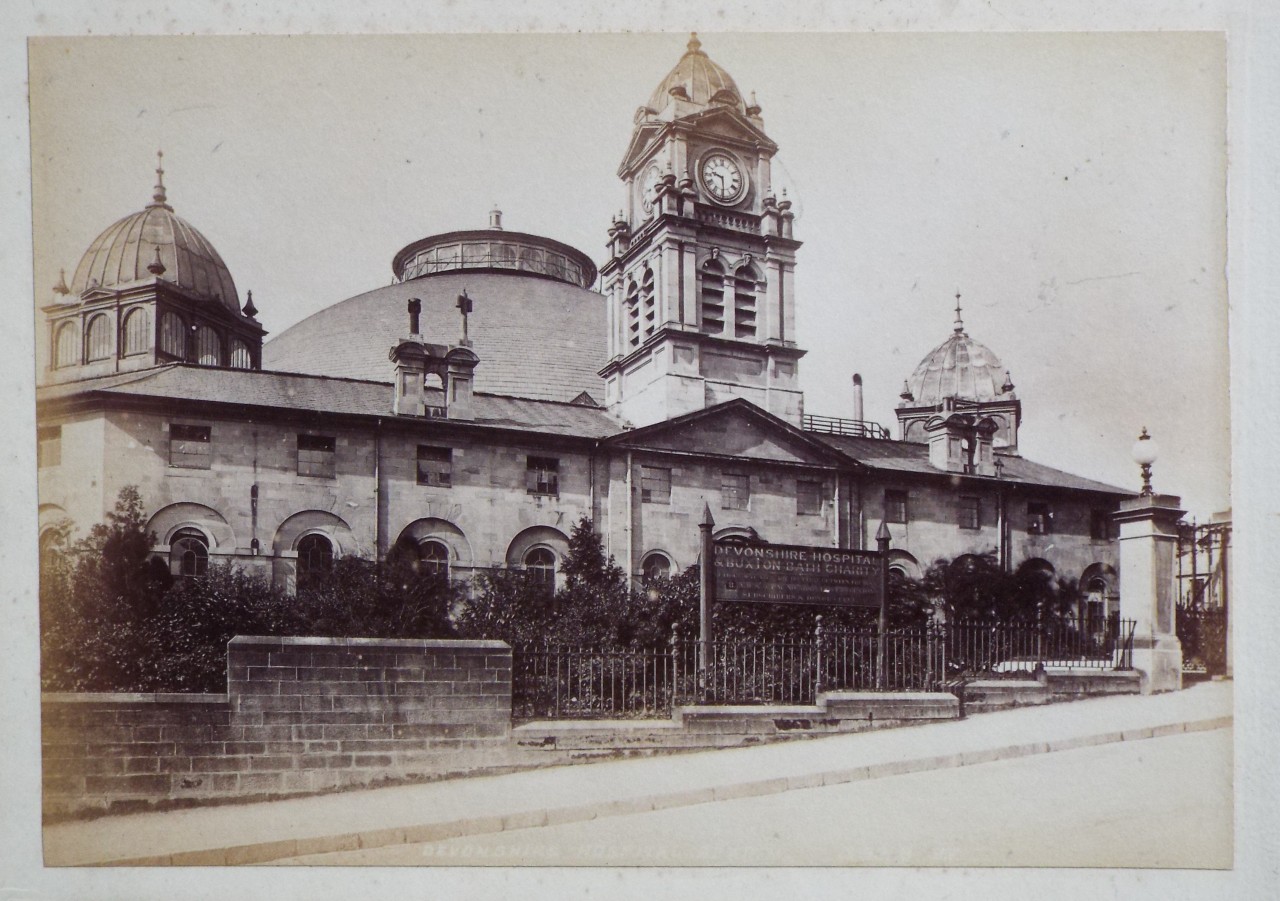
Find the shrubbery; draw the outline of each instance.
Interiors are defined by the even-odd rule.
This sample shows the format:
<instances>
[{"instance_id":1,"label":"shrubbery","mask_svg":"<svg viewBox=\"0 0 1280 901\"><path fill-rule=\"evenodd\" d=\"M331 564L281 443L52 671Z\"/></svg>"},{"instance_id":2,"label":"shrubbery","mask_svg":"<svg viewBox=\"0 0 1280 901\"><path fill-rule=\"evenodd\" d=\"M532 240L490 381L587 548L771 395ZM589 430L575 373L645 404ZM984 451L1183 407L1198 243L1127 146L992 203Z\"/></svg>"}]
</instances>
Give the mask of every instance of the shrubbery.
<instances>
[{"instance_id":1,"label":"shrubbery","mask_svg":"<svg viewBox=\"0 0 1280 901\"><path fill-rule=\"evenodd\" d=\"M697 637L700 579L697 567L633 588L623 570L607 555L588 518L575 524L560 571L563 585L554 591L524 571L500 569L480 572L469 587L420 571L417 556L397 547L383 563L344 556L327 572L300 585L295 597L238 567L213 565L201 578L174 579L149 549L155 545L136 488L122 489L115 510L85 538L70 545L65 528L42 544L40 597L43 687L51 691L223 691L227 642L237 634L402 638L454 637L500 639L515 645L546 643L595 648L655 647L667 643L675 626L685 638ZM990 556L966 558L962 564L935 563L918 582L891 572L887 622L892 629L926 625L939 611L948 619L981 617L1009 622L1043 622L1063 615L1074 603L1075 587L1030 568L1006 574ZM827 628L875 627L877 609L786 605L718 604L711 609L715 636L811 635L819 614Z\"/></svg>"}]
</instances>

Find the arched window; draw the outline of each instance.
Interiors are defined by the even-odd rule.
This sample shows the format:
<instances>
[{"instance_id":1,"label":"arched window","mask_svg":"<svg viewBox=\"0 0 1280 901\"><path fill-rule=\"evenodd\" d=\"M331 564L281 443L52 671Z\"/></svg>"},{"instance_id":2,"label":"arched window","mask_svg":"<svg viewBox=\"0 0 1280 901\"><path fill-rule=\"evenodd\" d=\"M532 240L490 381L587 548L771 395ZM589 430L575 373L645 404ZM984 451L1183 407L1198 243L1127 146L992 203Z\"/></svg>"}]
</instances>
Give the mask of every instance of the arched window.
<instances>
[{"instance_id":1,"label":"arched window","mask_svg":"<svg viewBox=\"0 0 1280 901\"><path fill-rule=\"evenodd\" d=\"M665 554L654 552L646 556L642 563L642 571L644 580L649 581L660 578L669 578L671 573L671 561Z\"/></svg>"},{"instance_id":2,"label":"arched window","mask_svg":"<svg viewBox=\"0 0 1280 901\"><path fill-rule=\"evenodd\" d=\"M144 309L137 308L128 312L124 321L124 356L146 353L149 349L150 341L148 312Z\"/></svg>"},{"instance_id":3,"label":"arched window","mask_svg":"<svg viewBox=\"0 0 1280 901\"><path fill-rule=\"evenodd\" d=\"M110 318L105 314L98 314L91 319L88 326L86 346L87 354L86 359L90 362L107 359L112 355L112 339Z\"/></svg>"},{"instance_id":4,"label":"arched window","mask_svg":"<svg viewBox=\"0 0 1280 901\"><path fill-rule=\"evenodd\" d=\"M525 570L536 583L550 591L555 591L555 573L557 560L553 551L546 547L538 546L527 551L522 561Z\"/></svg>"},{"instance_id":5,"label":"arched window","mask_svg":"<svg viewBox=\"0 0 1280 901\"><path fill-rule=\"evenodd\" d=\"M211 327L203 325L198 327L196 334L196 358L199 365L210 366L221 366L221 342L218 333Z\"/></svg>"},{"instance_id":6,"label":"arched window","mask_svg":"<svg viewBox=\"0 0 1280 901\"><path fill-rule=\"evenodd\" d=\"M656 329L656 310L654 276L652 269L646 267L643 274L640 290L640 328L644 340L653 335Z\"/></svg>"},{"instance_id":7,"label":"arched window","mask_svg":"<svg viewBox=\"0 0 1280 901\"><path fill-rule=\"evenodd\" d=\"M160 316L160 352L183 361L186 357L186 331L184 321L175 313L167 311Z\"/></svg>"},{"instance_id":8,"label":"arched window","mask_svg":"<svg viewBox=\"0 0 1280 901\"><path fill-rule=\"evenodd\" d=\"M249 346L244 342L238 339L233 339L231 343L230 366L236 369L252 369L252 358Z\"/></svg>"},{"instance_id":9,"label":"arched window","mask_svg":"<svg viewBox=\"0 0 1280 901\"><path fill-rule=\"evenodd\" d=\"M332 542L323 534L314 533L303 536L299 541L297 547L298 556L297 569L297 579L300 584L325 574L332 568L334 553Z\"/></svg>"},{"instance_id":10,"label":"arched window","mask_svg":"<svg viewBox=\"0 0 1280 901\"><path fill-rule=\"evenodd\" d=\"M699 318L701 331L708 334L721 334L724 330L724 287L725 275L724 268L717 259L711 259L703 264L700 275L701 279L699 299L700 305L700 314Z\"/></svg>"},{"instance_id":11,"label":"arched window","mask_svg":"<svg viewBox=\"0 0 1280 901\"><path fill-rule=\"evenodd\" d=\"M421 563L420 570L423 574L447 578L449 574L449 560L450 556L448 546L438 540L428 540L419 546L419 554Z\"/></svg>"},{"instance_id":12,"label":"arched window","mask_svg":"<svg viewBox=\"0 0 1280 901\"><path fill-rule=\"evenodd\" d=\"M756 322L757 308L757 287L758 277L755 269L750 263L736 270L734 281L734 312L735 336L739 338L755 337L757 330Z\"/></svg>"},{"instance_id":13,"label":"arched window","mask_svg":"<svg viewBox=\"0 0 1280 901\"><path fill-rule=\"evenodd\" d=\"M173 536L170 546L170 571L173 576L181 578L191 578L203 576L207 572L208 562L208 543L203 533L193 528L182 528Z\"/></svg>"},{"instance_id":14,"label":"arched window","mask_svg":"<svg viewBox=\"0 0 1280 901\"><path fill-rule=\"evenodd\" d=\"M78 364L81 358L76 324L72 322L64 322L57 329L55 343L54 366L58 368L72 366Z\"/></svg>"},{"instance_id":15,"label":"arched window","mask_svg":"<svg viewBox=\"0 0 1280 901\"><path fill-rule=\"evenodd\" d=\"M626 341L629 347L638 347L641 341L640 326L640 311L639 288L634 280L628 280L625 303Z\"/></svg>"}]
</instances>

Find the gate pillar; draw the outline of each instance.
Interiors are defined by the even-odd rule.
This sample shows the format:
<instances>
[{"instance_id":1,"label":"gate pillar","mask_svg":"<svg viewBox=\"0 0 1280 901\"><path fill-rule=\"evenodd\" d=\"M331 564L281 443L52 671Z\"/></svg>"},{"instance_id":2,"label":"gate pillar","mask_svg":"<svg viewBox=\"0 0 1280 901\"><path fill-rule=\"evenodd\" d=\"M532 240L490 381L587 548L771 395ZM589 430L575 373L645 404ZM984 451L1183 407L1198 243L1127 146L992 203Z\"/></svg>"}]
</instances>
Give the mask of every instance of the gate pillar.
<instances>
[{"instance_id":1,"label":"gate pillar","mask_svg":"<svg viewBox=\"0 0 1280 901\"><path fill-rule=\"evenodd\" d=\"M1184 514L1177 495L1145 494L1123 501L1113 517L1119 526L1120 618L1134 622L1132 666L1141 673L1141 689L1144 694L1182 689L1182 651L1176 634L1175 561L1178 522Z\"/></svg>"}]
</instances>

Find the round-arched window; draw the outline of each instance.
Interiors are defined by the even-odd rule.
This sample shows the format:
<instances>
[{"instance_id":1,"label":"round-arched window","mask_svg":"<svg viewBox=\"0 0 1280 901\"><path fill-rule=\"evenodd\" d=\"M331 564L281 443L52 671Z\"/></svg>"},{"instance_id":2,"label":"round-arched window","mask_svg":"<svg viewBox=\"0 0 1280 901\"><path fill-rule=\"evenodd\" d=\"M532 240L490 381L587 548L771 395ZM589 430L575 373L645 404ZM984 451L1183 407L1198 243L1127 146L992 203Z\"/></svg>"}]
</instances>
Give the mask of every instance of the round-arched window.
<instances>
[{"instance_id":1,"label":"round-arched window","mask_svg":"<svg viewBox=\"0 0 1280 901\"><path fill-rule=\"evenodd\" d=\"M449 574L449 549L443 542L436 540L429 540L422 543L419 548L419 553L421 564L421 572L428 575L447 578Z\"/></svg>"},{"instance_id":2,"label":"round-arched window","mask_svg":"<svg viewBox=\"0 0 1280 901\"><path fill-rule=\"evenodd\" d=\"M198 365L209 366L221 366L221 340L218 332L209 326L200 325L196 333L196 353Z\"/></svg>"},{"instance_id":3,"label":"round-arched window","mask_svg":"<svg viewBox=\"0 0 1280 901\"><path fill-rule=\"evenodd\" d=\"M252 358L249 346L244 342L238 339L233 339L231 343L230 366L236 369L252 369Z\"/></svg>"},{"instance_id":4,"label":"round-arched window","mask_svg":"<svg viewBox=\"0 0 1280 901\"><path fill-rule=\"evenodd\" d=\"M540 546L531 549L525 553L522 562L525 570L536 583L551 591L555 589L555 573L557 561L554 552L548 548Z\"/></svg>"},{"instance_id":5,"label":"round-arched window","mask_svg":"<svg viewBox=\"0 0 1280 901\"><path fill-rule=\"evenodd\" d=\"M648 581L660 578L669 578L671 574L671 560L664 554L655 552L646 556L642 563L643 578Z\"/></svg>"},{"instance_id":6,"label":"round-arched window","mask_svg":"<svg viewBox=\"0 0 1280 901\"><path fill-rule=\"evenodd\" d=\"M124 321L124 356L146 353L150 348L150 332L148 314L144 308L135 308L126 315Z\"/></svg>"},{"instance_id":7,"label":"round-arched window","mask_svg":"<svg viewBox=\"0 0 1280 901\"><path fill-rule=\"evenodd\" d=\"M176 577L183 578L201 577L207 572L208 562L208 543L203 533L193 528L182 528L173 536L170 546L170 573Z\"/></svg>"},{"instance_id":8,"label":"round-arched window","mask_svg":"<svg viewBox=\"0 0 1280 901\"><path fill-rule=\"evenodd\" d=\"M57 329L55 341L54 368L58 368L76 365L81 359L78 337L78 330L75 324L70 322L64 322Z\"/></svg>"},{"instance_id":9,"label":"round-arched window","mask_svg":"<svg viewBox=\"0 0 1280 901\"><path fill-rule=\"evenodd\" d=\"M161 314L159 339L160 351L165 354L180 360L185 359L186 355L186 331L184 321L175 312L166 311Z\"/></svg>"},{"instance_id":10,"label":"round-arched window","mask_svg":"<svg viewBox=\"0 0 1280 901\"><path fill-rule=\"evenodd\" d=\"M112 335L111 322L107 315L99 314L90 320L87 333L87 360L91 362L107 359L112 355Z\"/></svg>"},{"instance_id":11,"label":"round-arched window","mask_svg":"<svg viewBox=\"0 0 1280 901\"><path fill-rule=\"evenodd\" d=\"M298 554L297 577L300 583L323 575L331 569L334 556L333 544L325 535L313 533L304 536L299 541L297 547Z\"/></svg>"}]
</instances>

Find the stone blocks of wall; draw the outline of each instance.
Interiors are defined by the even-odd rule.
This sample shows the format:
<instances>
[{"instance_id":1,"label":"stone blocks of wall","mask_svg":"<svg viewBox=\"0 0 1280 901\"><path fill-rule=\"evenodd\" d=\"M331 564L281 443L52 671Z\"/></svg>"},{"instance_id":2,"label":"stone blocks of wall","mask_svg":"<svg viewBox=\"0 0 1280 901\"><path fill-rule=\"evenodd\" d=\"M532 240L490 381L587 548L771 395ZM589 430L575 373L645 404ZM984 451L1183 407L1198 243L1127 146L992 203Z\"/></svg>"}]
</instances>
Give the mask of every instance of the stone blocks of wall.
<instances>
[{"instance_id":1,"label":"stone blocks of wall","mask_svg":"<svg viewBox=\"0 0 1280 901\"><path fill-rule=\"evenodd\" d=\"M229 645L227 695L45 695L42 706L45 816L237 797L265 797L314 792L393 779L437 776L505 762L510 737L511 653L505 642L483 641L236 637Z\"/></svg>"}]
</instances>

